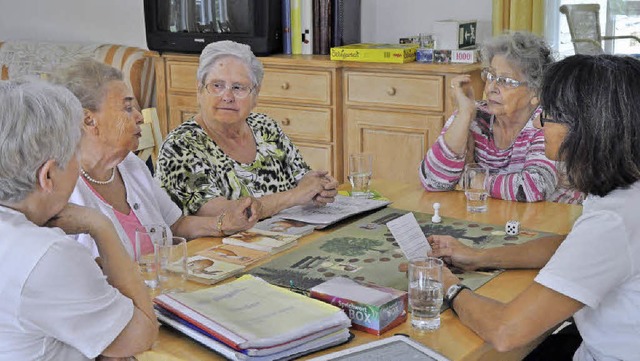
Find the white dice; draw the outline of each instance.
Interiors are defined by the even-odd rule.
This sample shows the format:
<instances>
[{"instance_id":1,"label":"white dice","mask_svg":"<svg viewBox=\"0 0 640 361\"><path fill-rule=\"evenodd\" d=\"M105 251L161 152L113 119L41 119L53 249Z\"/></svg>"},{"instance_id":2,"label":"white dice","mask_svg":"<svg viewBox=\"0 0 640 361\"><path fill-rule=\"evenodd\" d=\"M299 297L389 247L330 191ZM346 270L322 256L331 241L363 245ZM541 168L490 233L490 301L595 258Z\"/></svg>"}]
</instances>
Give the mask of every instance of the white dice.
<instances>
[{"instance_id":1,"label":"white dice","mask_svg":"<svg viewBox=\"0 0 640 361\"><path fill-rule=\"evenodd\" d=\"M513 220L511 220L507 222L505 228L505 232L509 235L517 235L519 234L519 230L520 222Z\"/></svg>"}]
</instances>

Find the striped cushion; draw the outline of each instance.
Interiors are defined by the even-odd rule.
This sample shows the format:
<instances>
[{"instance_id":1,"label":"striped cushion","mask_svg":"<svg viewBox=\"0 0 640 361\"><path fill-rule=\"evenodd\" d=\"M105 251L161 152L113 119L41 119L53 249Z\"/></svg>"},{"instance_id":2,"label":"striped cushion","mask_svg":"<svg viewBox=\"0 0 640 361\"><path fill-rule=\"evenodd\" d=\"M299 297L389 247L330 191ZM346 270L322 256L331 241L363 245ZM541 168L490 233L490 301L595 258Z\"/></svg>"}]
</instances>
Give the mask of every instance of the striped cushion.
<instances>
[{"instance_id":1,"label":"striped cushion","mask_svg":"<svg viewBox=\"0 0 640 361\"><path fill-rule=\"evenodd\" d=\"M91 56L95 59L120 69L123 73L125 82L130 86L141 108L153 107L155 102L153 98L155 81L154 60L159 55L155 52L134 47L108 44L98 44L84 45L72 43L52 43L21 41L0 42L0 79L5 80L14 78L21 75L30 74L42 75L47 73L57 66L85 56Z\"/></svg>"}]
</instances>

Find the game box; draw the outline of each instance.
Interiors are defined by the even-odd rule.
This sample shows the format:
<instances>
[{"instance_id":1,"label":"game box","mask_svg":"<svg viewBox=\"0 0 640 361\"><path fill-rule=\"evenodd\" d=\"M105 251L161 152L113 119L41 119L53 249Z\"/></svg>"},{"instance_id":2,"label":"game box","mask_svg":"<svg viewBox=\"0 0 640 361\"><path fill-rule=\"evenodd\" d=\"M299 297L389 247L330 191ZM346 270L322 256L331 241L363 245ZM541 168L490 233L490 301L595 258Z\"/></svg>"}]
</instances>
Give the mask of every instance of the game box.
<instances>
[{"instance_id":1,"label":"game box","mask_svg":"<svg viewBox=\"0 0 640 361\"><path fill-rule=\"evenodd\" d=\"M373 334L378 335L406 321L407 315L407 292L380 286L370 283L357 282L346 277L337 277L313 287L310 291L310 297L326 302L343 309L352 322L352 328Z\"/></svg>"},{"instance_id":2,"label":"game box","mask_svg":"<svg viewBox=\"0 0 640 361\"><path fill-rule=\"evenodd\" d=\"M404 63L416 61L416 51L420 45L416 44L390 44L368 43L361 43L331 48L330 56L330 60L369 62L398 63Z\"/></svg>"}]
</instances>

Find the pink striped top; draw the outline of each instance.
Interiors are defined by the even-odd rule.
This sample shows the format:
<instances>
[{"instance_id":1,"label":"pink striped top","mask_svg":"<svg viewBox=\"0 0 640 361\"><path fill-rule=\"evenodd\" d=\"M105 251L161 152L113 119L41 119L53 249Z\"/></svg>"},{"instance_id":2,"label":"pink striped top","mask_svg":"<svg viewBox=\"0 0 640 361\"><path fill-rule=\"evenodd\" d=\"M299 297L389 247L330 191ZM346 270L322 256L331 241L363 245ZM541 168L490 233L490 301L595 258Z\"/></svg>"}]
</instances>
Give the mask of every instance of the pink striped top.
<instances>
[{"instance_id":1,"label":"pink striped top","mask_svg":"<svg viewBox=\"0 0 640 361\"><path fill-rule=\"evenodd\" d=\"M500 149L495 144L492 132L494 117L487 112L485 103L479 101L477 116L471 125L470 132L475 144L474 161L490 169L490 175L485 181L485 187L493 198L526 202L549 200L560 201L568 203L580 203L583 198L582 193L560 187L556 189L558 182L558 174L555 162L547 158L544 153L544 134L542 129L538 129L533 126L533 121L541 111L541 108L536 109L515 140L508 148ZM444 140L444 134L455 118L455 113L446 123L440 135L423 160L419 172L420 179L426 191L444 191L453 190L459 181L465 162L465 156L458 156L449 149Z\"/></svg>"}]
</instances>

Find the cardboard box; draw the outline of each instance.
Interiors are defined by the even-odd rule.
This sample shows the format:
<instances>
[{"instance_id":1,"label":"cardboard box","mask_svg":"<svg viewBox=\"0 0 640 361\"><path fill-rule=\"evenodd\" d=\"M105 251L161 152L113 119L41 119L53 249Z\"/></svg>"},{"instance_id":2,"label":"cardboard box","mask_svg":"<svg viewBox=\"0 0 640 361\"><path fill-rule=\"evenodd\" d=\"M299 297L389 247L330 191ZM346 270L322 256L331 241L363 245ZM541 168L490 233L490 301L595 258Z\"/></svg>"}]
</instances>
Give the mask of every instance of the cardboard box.
<instances>
[{"instance_id":1,"label":"cardboard box","mask_svg":"<svg viewBox=\"0 0 640 361\"><path fill-rule=\"evenodd\" d=\"M436 38L436 49L448 49L452 50L463 49L473 47L476 45L476 37L477 21L475 20L466 21L450 20L445 20L441 21L437 21L433 23L433 33Z\"/></svg>"},{"instance_id":2,"label":"cardboard box","mask_svg":"<svg viewBox=\"0 0 640 361\"><path fill-rule=\"evenodd\" d=\"M368 283L360 283L344 277L336 277L314 287L310 290L310 296L343 309L352 322L352 328L376 335L380 334L406 321L407 317L407 292Z\"/></svg>"},{"instance_id":3,"label":"cardboard box","mask_svg":"<svg viewBox=\"0 0 640 361\"><path fill-rule=\"evenodd\" d=\"M330 60L370 62L397 63L405 63L415 61L416 55L416 51L419 46L418 44L389 44L367 43L360 43L331 48L330 55Z\"/></svg>"},{"instance_id":4,"label":"cardboard box","mask_svg":"<svg viewBox=\"0 0 640 361\"><path fill-rule=\"evenodd\" d=\"M417 62L426 63L432 63L433 59L434 49L423 48L419 48L417 51L416 56L416 60Z\"/></svg>"}]
</instances>

